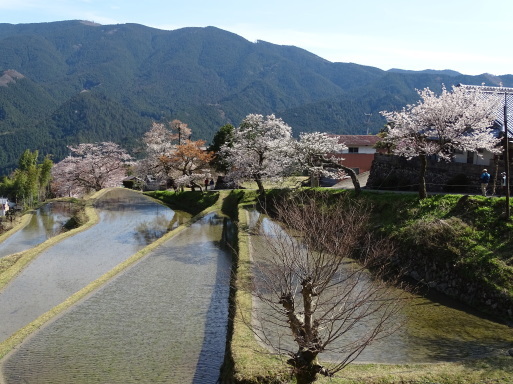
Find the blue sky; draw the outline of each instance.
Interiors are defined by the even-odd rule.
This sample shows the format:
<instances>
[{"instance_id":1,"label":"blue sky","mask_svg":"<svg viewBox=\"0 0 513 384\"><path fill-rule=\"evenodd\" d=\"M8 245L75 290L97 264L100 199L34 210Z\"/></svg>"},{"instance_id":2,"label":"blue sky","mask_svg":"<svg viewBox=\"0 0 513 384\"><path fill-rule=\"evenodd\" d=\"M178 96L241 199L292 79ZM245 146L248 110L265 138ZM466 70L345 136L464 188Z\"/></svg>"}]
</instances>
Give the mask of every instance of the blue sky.
<instances>
[{"instance_id":1,"label":"blue sky","mask_svg":"<svg viewBox=\"0 0 513 384\"><path fill-rule=\"evenodd\" d=\"M513 74L513 0L319 0L315 1L293 0L261 0L257 1L235 0L52 0L0 0L0 23L32 23L79 19L105 24L136 23L167 30L189 27L214 26L237 34L251 41L262 40L281 45L293 45L307 50L333 62L350 62L377 67L382 69L399 68L412 70L435 69L452 69L470 75L489 73L497 75Z\"/></svg>"}]
</instances>

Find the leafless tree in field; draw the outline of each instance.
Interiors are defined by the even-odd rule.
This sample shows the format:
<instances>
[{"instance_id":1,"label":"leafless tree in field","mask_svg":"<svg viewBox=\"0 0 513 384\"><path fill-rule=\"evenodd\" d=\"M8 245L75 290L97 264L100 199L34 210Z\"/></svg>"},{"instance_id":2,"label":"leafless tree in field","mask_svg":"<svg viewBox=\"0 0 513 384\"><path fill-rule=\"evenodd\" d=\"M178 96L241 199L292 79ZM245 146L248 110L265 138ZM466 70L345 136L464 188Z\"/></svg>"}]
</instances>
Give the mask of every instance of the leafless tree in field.
<instances>
[{"instance_id":1,"label":"leafless tree in field","mask_svg":"<svg viewBox=\"0 0 513 384\"><path fill-rule=\"evenodd\" d=\"M401 292L391 287L377 276L395 250L389 241L378 238L368 231L369 210L356 202L342 201L330 204L326 196L313 198L302 196L277 205L275 221L264 219L259 222L252 237L253 289L253 316L250 324L257 338L274 352L288 356L287 362L292 368L298 384L314 382L318 374L330 376L341 370L358 357L369 344L394 332L399 325L394 316L402 305ZM317 358L323 352L337 357L335 362L321 364Z\"/></svg>"}]
</instances>

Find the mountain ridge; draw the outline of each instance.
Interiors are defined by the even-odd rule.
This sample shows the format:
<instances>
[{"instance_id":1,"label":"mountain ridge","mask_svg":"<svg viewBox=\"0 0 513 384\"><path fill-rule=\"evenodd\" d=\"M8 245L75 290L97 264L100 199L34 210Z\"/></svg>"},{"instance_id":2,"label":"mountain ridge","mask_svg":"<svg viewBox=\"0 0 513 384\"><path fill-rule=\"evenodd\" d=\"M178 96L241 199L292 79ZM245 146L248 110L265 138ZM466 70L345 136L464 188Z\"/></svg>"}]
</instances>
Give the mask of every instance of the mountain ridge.
<instances>
[{"instance_id":1,"label":"mountain ridge","mask_svg":"<svg viewBox=\"0 0 513 384\"><path fill-rule=\"evenodd\" d=\"M49 23L21 24L0 24L0 77L8 70L16 71L21 77L0 87L0 174L11 170L24 149L39 149L42 155L52 154L57 161L67 154L66 145L93 140L113 140L135 151L142 135L151 125L152 120L180 119L192 128L194 139L210 140L219 127L227 123L237 125L249 113L276 114L292 127L295 135L303 131L322 131L341 134L376 133L385 123L379 115L380 110L398 108L417 99L416 90L428 86L436 90L459 83L513 86L513 75L497 77L490 75L468 76L452 70L434 71L382 70L378 68L351 63L333 63L301 48L278 45L260 40L251 42L236 34L214 27L190 27L169 31L133 24L103 25L74 20Z\"/></svg>"}]
</instances>

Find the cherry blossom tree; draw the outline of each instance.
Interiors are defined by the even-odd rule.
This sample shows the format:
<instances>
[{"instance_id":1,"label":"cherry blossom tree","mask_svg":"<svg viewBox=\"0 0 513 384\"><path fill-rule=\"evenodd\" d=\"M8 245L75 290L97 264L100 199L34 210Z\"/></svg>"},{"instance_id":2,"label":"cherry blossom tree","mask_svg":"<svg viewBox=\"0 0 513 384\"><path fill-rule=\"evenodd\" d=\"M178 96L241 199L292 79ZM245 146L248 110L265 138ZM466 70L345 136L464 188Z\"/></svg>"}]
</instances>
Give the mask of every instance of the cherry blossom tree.
<instances>
[{"instance_id":1,"label":"cherry blossom tree","mask_svg":"<svg viewBox=\"0 0 513 384\"><path fill-rule=\"evenodd\" d=\"M161 160L167 169L174 170L176 175L175 182L178 186L189 186L196 188L202 189L201 184L197 181L201 181L210 176L209 164L212 160L214 156L212 152L206 151L203 148L205 144L204 140L191 141L187 139L181 144L177 146L169 155L161 156Z\"/></svg>"},{"instance_id":2,"label":"cherry blossom tree","mask_svg":"<svg viewBox=\"0 0 513 384\"><path fill-rule=\"evenodd\" d=\"M239 127L234 128L231 144L222 146L220 153L231 168L227 176L235 180L251 179L256 182L260 191L264 191L263 179L278 177L285 173L292 163L291 152L291 127L273 114L265 116L258 114L249 114L242 122Z\"/></svg>"},{"instance_id":3,"label":"cherry blossom tree","mask_svg":"<svg viewBox=\"0 0 513 384\"><path fill-rule=\"evenodd\" d=\"M444 86L440 95L436 94L428 88L418 91L420 98L418 104L408 105L401 110L392 112L384 111L380 112L390 123L388 133L384 140L392 145L394 154L410 158L418 156L421 164L419 175L419 198L427 197L425 179L427 164L427 156L434 155L443 160L450 160L455 150L471 151L486 150L495 153L499 152L497 146L499 139L494 136L491 128L496 110L496 103L493 99L485 97L481 92L454 86L450 92Z\"/></svg>"},{"instance_id":4,"label":"cherry blossom tree","mask_svg":"<svg viewBox=\"0 0 513 384\"><path fill-rule=\"evenodd\" d=\"M53 189L56 194L62 196L75 196L109 187L119 186L127 173L127 168L132 157L122 148L119 145L112 142L103 142L99 143L86 143L68 147L71 152L69 156L58 163L52 168L52 173L54 181L53 185Z\"/></svg>"},{"instance_id":5,"label":"cherry blossom tree","mask_svg":"<svg viewBox=\"0 0 513 384\"><path fill-rule=\"evenodd\" d=\"M190 152L193 148L197 149L205 143L203 141L199 146L190 141L191 129L184 123L176 119L171 122L161 123L154 122L149 131L145 133L143 139L147 156L137 164L137 173L144 178L147 175L151 175L162 181L176 185L176 178L186 174L182 168L184 167L191 171L191 164L198 162L196 160L185 160L188 165L180 165L180 161L176 158L177 152L179 157L186 156L184 152ZM197 150L194 154L198 155ZM178 148L184 146L181 150Z\"/></svg>"},{"instance_id":6,"label":"cherry blossom tree","mask_svg":"<svg viewBox=\"0 0 513 384\"><path fill-rule=\"evenodd\" d=\"M175 119L169 124L172 130L176 132L177 142L178 146L179 145L183 144L186 140L190 140L191 135L193 131L189 128L187 124L182 122L179 120Z\"/></svg>"},{"instance_id":7,"label":"cherry blossom tree","mask_svg":"<svg viewBox=\"0 0 513 384\"><path fill-rule=\"evenodd\" d=\"M167 180L171 170L163 160L173 152L177 144L178 134L174 132L163 123L159 123L153 122L152 127L143 135L143 142L145 145L146 157L138 163L137 167L138 171L137 172L141 177L145 178L146 175L151 175L160 180Z\"/></svg>"},{"instance_id":8,"label":"cherry blossom tree","mask_svg":"<svg viewBox=\"0 0 513 384\"><path fill-rule=\"evenodd\" d=\"M301 133L298 141L294 141L293 145L293 149L295 168L299 171L307 171L310 176L311 186L318 186L318 181L320 176L332 177L336 177L340 176L340 168L347 168L339 165L339 159L335 159L332 155L341 151L347 148L346 144L339 143L337 137L328 135L327 133L314 132L312 133Z\"/></svg>"}]
</instances>

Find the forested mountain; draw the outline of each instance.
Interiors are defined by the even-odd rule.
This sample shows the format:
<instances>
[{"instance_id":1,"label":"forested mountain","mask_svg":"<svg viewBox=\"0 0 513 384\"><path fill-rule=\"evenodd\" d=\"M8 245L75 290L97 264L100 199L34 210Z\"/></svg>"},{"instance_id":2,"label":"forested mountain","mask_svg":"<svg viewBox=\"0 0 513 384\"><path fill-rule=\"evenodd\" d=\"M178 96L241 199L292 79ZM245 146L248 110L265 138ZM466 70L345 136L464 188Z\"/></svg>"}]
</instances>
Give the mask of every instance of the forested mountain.
<instances>
[{"instance_id":1,"label":"forested mountain","mask_svg":"<svg viewBox=\"0 0 513 384\"><path fill-rule=\"evenodd\" d=\"M219 127L227 123L237 125L248 113L275 114L290 124L296 134L302 131L321 131L344 134L376 133L385 123L379 115L379 110L399 108L417 99L416 88L430 87L436 89L458 83L513 86L513 76L464 76L452 70L419 72L395 69L390 71L349 63L332 63L300 48L277 45L261 41L253 43L235 34L212 27L164 31L136 24L102 25L79 21L31 24L0 24L0 175L12 169L24 149L39 150L41 154L53 154L56 161L67 154L66 144L111 140L131 149L136 148L141 136L151 125L151 120L180 119L192 128L194 139L210 140Z\"/></svg>"}]
</instances>

